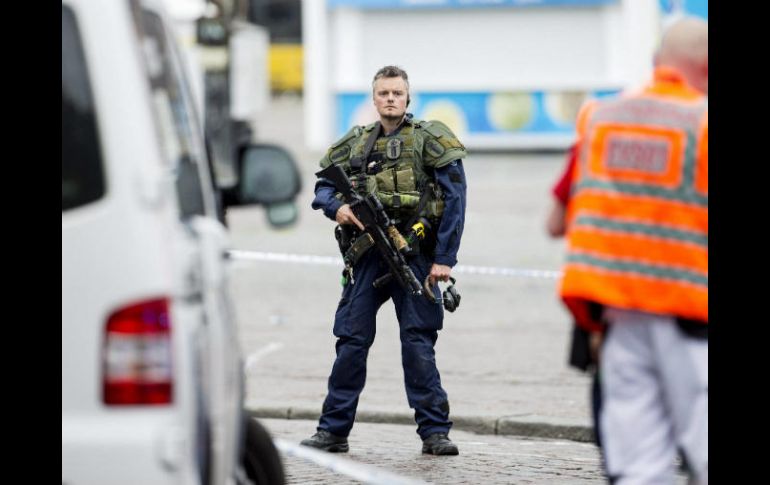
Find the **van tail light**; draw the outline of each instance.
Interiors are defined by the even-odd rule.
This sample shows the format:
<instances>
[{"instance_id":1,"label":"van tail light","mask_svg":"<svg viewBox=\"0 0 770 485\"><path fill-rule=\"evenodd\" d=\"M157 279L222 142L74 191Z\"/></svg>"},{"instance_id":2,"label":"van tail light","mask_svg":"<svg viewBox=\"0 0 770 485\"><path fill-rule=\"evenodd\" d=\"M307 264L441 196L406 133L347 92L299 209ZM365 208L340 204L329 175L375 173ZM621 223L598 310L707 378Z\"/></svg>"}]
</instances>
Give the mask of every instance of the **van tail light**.
<instances>
[{"instance_id":1,"label":"van tail light","mask_svg":"<svg viewBox=\"0 0 770 485\"><path fill-rule=\"evenodd\" d=\"M114 312L107 321L103 357L103 402L108 405L162 405L171 403L173 390L171 326L169 315L169 300L164 298L149 300L127 306Z\"/></svg>"}]
</instances>

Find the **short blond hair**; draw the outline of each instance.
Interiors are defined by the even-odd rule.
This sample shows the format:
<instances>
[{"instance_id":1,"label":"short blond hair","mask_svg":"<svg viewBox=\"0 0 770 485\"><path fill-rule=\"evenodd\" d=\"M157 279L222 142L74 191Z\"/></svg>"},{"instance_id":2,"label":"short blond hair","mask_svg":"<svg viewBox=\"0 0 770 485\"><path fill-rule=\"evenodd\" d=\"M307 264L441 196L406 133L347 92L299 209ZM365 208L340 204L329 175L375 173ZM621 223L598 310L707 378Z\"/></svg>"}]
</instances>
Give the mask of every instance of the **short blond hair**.
<instances>
[{"instance_id":1,"label":"short blond hair","mask_svg":"<svg viewBox=\"0 0 770 485\"><path fill-rule=\"evenodd\" d=\"M383 78L391 78L400 77L404 80L406 84L407 90L409 89L409 82L407 72L397 66L392 65L388 65L378 70L373 79L372 84L373 88L377 80Z\"/></svg>"}]
</instances>

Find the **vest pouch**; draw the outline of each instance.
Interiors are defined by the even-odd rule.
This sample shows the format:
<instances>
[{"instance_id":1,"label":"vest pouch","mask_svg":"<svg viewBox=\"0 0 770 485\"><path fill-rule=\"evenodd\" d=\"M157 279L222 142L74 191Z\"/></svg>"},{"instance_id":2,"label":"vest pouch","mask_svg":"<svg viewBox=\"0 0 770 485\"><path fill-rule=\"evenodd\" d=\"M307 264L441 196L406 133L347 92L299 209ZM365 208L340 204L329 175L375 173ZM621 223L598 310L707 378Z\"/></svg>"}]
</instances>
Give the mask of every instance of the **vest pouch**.
<instances>
[{"instance_id":1,"label":"vest pouch","mask_svg":"<svg viewBox=\"0 0 770 485\"><path fill-rule=\"evenodd\" d=\"M429 200L426 205L426 213L428 217L432 217L438 219L440 219L443 213L444 209L444 201L441 199L436 199L432 200Z\"/></svg>"},{"instance_id":2,"label":"vest pouch","mask_svg":"<svg viewBox=\"0 0 770 485\"><path fill-rule=\"evenodd\" d=\"M378 198L385 208L392 209L410 210L416 208L419 202L420 195L419 192L414 191L409 193L387 192L378 192Z\"/></svg>"},{"instance_id":3,"label":"vest pouch","mask_svg":"<svg viewBox=\"0 0 770 485\"><path fill-rule=\"evenodd\" d=\"M401 193L405 193L416 192L416 182L414 172L412 167L407 167L401 170L397 170L395 173L396 185L396 191Z\"/></svg>"},{"instance_id":4,"label":"vest pouch","mask_svg":"<svg viewBox=\"0 0 770 485\"><path fill-rule=\"evenodd\" d=\"M375 244L371 235L367 233L363 233L352 243L347 251L343 255L344 259L349 266L354 266L365 252Z\"/></svg>"},{"instance_id":5,"label":"vest pouch","mask_svg":"<svg viewBox=\"0 0 770 485\"><path fill-rule=\"evenodd\" d=\"M396 190L394 178L394 169L390 168L380 172L375 175L377 191L382 192L395 192Z\"/></svg>"},{"instance_id":6,"label":"vest pouch","mask_svg":"<svg viewBox=\"0 0 770 485\"><path fill-rule=\"evenodd\" d=\"M366 187L367 193L372 194L376 194L378 191L378 182L374 176L366 176Z\"/></svg>"}]
</instances>

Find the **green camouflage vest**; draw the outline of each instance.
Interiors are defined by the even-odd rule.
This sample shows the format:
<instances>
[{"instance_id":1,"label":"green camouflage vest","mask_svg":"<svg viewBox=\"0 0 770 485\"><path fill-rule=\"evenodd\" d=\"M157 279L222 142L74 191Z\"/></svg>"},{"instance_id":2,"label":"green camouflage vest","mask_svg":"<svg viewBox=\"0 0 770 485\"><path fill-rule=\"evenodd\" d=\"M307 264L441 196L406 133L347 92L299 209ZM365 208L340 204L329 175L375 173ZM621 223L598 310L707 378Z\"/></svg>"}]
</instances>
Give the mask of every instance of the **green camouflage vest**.
<instances>
[{"instance_id":1,"label":"green camouflage vest","mask_svg":"<svg viewBox=\"0 0 770 485\"><path fill-rule=\"evenodd\" d=\"M436 221L440 220L444 205L439 187L433 180L432 173L433 169L442 167L455 160L464 158L467 154L464 147L448 127L440 121L423 121L407 118L398 134L391 136L380 135L374 145L367 161L364 161L364 168L371 163L379 163L381 167L377 174L352 173L351 159L362 156L367 139L376 123L362 127L356 126L330 147L320 164L323 169L333 163L341 166L358 187L376 195L390 216L399 222L406 221L414 215L423 191L430 191L422 214Z\"/></svg>"}]
</instances>

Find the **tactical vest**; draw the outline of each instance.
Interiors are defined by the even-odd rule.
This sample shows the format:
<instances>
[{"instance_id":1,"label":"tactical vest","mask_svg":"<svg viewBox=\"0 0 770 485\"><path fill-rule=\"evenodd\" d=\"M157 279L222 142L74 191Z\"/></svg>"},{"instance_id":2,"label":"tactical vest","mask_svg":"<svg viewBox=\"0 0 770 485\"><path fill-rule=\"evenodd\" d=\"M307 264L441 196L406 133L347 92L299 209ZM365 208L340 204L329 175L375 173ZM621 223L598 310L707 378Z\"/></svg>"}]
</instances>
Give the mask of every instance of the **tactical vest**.
<instances>
[{"instance_id":1,"label":"tactical vest","mask_svg":"<svg viewBox=\"0 0 770 485\"><path fill-rule=\"evenodd\" d=\"M440 187L433 179L433 170L466 156L466 150L447 126L437 121L418 121L408 117L396 135L385 136L381 132L368 157L357 166L354 160L362 158L366 143L373 129L379 128L376 123L361 127L355 127L331 147L321 163L322 169L332 163L341 165L359 191L375 194L397 224L408 221L415 216L422 196L426 196L421 215L438 223L443 212L444 204Z\"/></svg>"},{"instance_id":2,"label":"tactical vest","mask_svg":"<svg viewBox=\"0 0 770 485\"><path fill-rule=\"evenodd\" d=\"M708 201L707 104L703 97L661 96L657 93L586 104L578 120L580 146L568 209L567 258L560 287L560 295L584 328L597 330L581 321L580 302L593 301L601 304L693 319L708 323Z\"/></svg>"}]
</instances>

